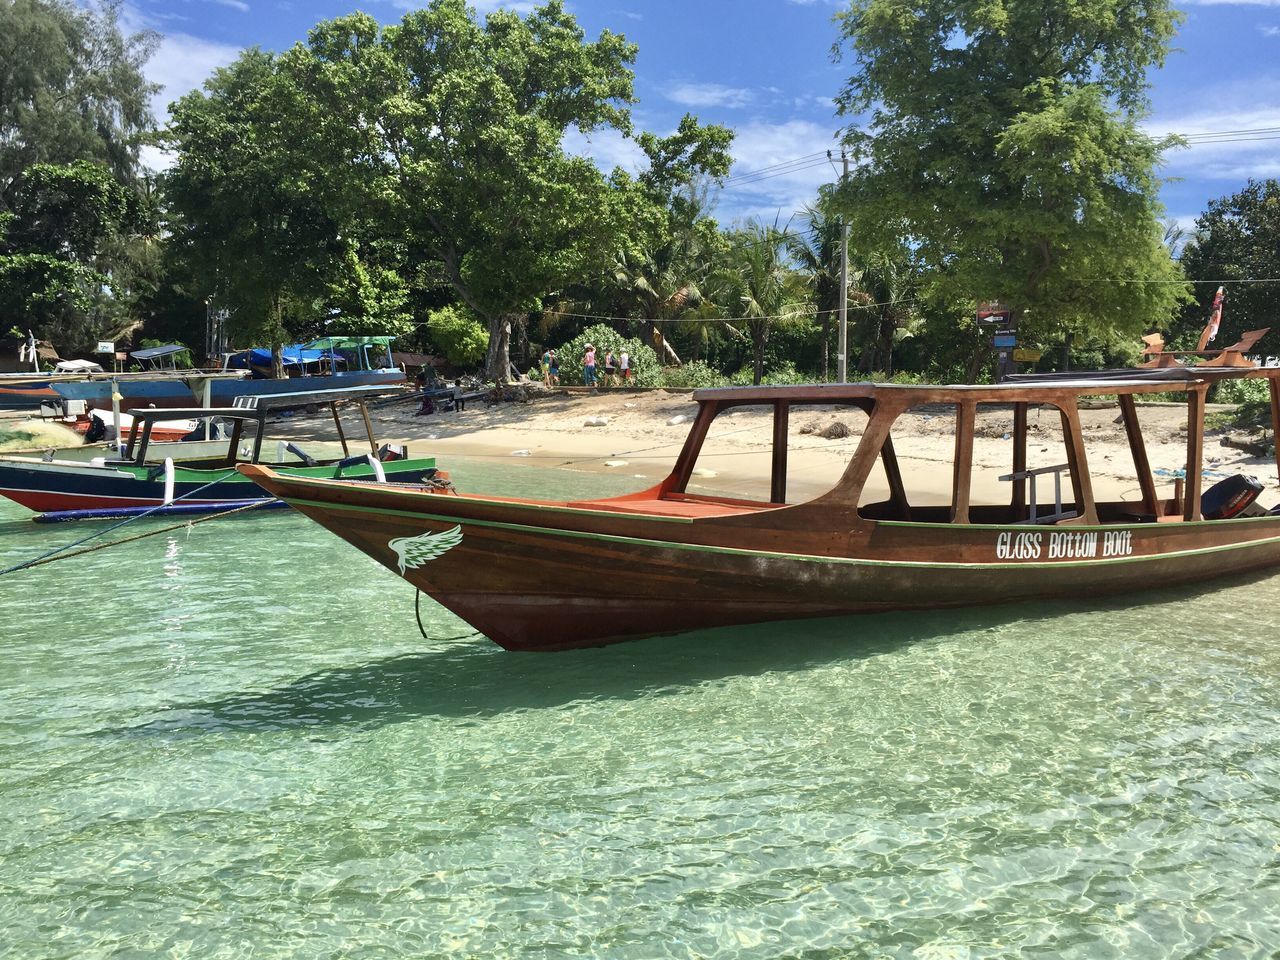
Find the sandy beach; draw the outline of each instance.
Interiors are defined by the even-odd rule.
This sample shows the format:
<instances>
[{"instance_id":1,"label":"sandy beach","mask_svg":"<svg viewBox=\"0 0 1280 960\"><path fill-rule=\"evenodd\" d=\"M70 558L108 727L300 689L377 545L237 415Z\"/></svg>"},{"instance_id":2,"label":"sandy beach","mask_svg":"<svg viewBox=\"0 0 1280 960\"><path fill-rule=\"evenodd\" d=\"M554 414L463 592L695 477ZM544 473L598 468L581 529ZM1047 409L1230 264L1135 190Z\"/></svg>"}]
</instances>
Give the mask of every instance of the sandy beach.
<instances>
[{"instance_id":1,"label":"sandy beach","mask_svg":"<svg viewBox=\"0 0 1280 960\"><path fill-rule=\"evenodd\" d=\"M416 416L414 402L391 404L371 410L374 429L381 440L407 443L413 453L435 455L446 470L451 455L546 469L617 473L634 478L637 490L663 479L677 456L698 407L687 392L603 390L596 394L556 392L525 403L470 403L464 411ZM762 409L746 408L721 417L710 432L690 488L703 492L767 500L772 428L771 415ZM802 501L830 489L851 458L866 421L862 413L845 408L815 407L793 410L789 434L789 501ZM943 407L904 415L893 435L913 503L924 504L949 502L953 451L953 419ZM1133 463L1115 404L1080 411L1093 480L1099 498L1138 497ZM975 448L974 503L1007 501L1009 485L996 479L1010 470L1012 409L994 408L979 415ZM1185 408L1182 404L1141 404L1139 415L1159 490L1172 492L1173 473L1185 467ZM1066 461L1058 415L1051 409L1033 409L1030 414L1029 467L1051 466ZM1205 477L1239 472L1274 480L1274 463L1221 445L1222 431L1206 436ZM275 424L273 433L318 441L337 439L327 415L300 416ZM877 467L868 490L868 499L877 499L888 490ZM848 437L828 439L821 433L838 420L849 429ZM548 479L547 497L555 497L555 480ZM1046 478L1042 489L1052 496L1052 482Z\"/></svg>"}]
</instances>

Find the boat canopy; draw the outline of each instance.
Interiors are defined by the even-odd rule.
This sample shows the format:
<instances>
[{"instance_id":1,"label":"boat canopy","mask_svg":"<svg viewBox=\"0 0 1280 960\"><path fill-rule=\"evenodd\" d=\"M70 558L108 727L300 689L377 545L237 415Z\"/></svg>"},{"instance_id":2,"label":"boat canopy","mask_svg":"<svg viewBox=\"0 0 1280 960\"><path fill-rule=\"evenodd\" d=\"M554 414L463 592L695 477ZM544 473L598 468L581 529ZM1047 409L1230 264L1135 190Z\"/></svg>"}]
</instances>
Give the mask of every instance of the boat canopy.
<instances>
[{"instance_id":1,"label":"boat canopy","mask_svg":"<svg viewBox=\"0 0 1280 960\"><path fill-rule=\"evenodd\" d=\"M170 344L131 351L130 356L138 360L152 360L175 355L189 349L181 344Z\"/></svg>"},{"instance_id":2,"label":"boat canopy","mask_svg":"<svg viewBox=\"0 0 1280 960\"><path fill-rule=\"evenodd\" d=\"M312 363L318 363L331 357L331 353L322 349L313 349L301 344L293 344L282 347L282 361L284 366L305 366ZM249 369L255 367L270 367L272 363L272 350L263 348L255 348L228 356L226 366L231 369ZM342 357L336 358L341 361Z\"/></svg>"},{"instance_id":3,"label":"boat canopy","mask_svg":"<svg viewBox=\"0 0 1280 960\"><path fill-rule=\"evenodd\" d=\"M335 337L337 336L316 339L305 344L305 349L316 350L329 350L352 349L367 345L375 345L388 346L397 338L393 336Z\"/></svg>"},{"instance_id":4,"label":"boat canopy","mask_svg":"<svg viewBox=\"0 0 1280 960\"><path fill-rule=\"evenodd\" d=\"M62 373L91 372L103 372L103 368L99 363L89 360L67 360L59 361L55 366L55 372Z\"/></svg>"}]
</instances>

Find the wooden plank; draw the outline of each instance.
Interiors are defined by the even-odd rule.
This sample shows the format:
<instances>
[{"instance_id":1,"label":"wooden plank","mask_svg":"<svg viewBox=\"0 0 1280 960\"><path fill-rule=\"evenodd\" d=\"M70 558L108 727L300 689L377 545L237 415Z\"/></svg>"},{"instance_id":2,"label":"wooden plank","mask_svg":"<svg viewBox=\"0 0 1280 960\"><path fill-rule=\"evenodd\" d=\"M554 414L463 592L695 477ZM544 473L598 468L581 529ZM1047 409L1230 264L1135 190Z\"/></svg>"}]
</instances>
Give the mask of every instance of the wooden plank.
<instances>
[{"instance_id":1,"label":"wooden plank","mask_svg":"<svg viewBox=\"0 0 1280 960\"><path fill-rule=\"evenodd\" d=\"M953 476L952 503L950 517L950 523L968 524L972 475L973 449L976 414L976 402L966 399L957 404Z\"/></svg>"},{"instance_id":2,"label":"wooden plank","mask_svg":"<svg viewBox=\"0 0 1280 960\"><path fill-rule=\"evenodd\" d=\"M1203 455L1205 402L1208 385L1201 385L1188 391L1188 436L1186 474L1186 490L1183 517L1185 521L1201 520L1202 469Z\"/></svg>"},{"instance_id":3,"label":"wooden plank","mask_svg":"<svg viewBox=\"0 0 1280 960\"><path fill-rule=\"evenodd\" d=\"M362 415L371 452L376 457L377 455L377 444L366 404L363 400L359 400L358 405Z\"/></svg>"},{"instance_id":4,"label":"wooden plank","mask_svg":"<svg viewBox=\"0 0 1280 960\"><path fill-rule=\"evenodd\" d=\"M789 401L781 400L774 405L771 487L770 499L772 503L782 504L786 502L788 443Z\"/></svg>"},{"instance_id":5,"label":"wooden plank","mask_svg":"<svg viewBox=\"0 0 1280 960\"><path fill-rule=\"evenodd\" d=\"M1142 495L1142 511L1157 517L1161 512L1156 487L1150 464L1137 413L1135 398L1130 394L1121 394L1117 396L1139 485Z\"/></svg>"}]
</instances>

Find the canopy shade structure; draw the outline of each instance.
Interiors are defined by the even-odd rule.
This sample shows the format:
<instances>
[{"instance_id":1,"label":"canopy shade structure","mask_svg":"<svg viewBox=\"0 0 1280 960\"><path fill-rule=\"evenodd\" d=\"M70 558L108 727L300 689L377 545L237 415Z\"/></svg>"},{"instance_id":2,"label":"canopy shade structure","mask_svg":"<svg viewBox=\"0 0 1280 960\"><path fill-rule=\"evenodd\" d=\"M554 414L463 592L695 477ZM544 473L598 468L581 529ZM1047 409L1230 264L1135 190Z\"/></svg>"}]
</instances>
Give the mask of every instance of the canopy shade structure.
<instances>
[{"instance_id":1,"label":"canopy shade structure","mask_svg":"<svg viewBox=\"0 0 1280 960\"><path fill-rule=\"evenodd\" d=\"M175 355L189 349L181 344L170 344L161 346L135 350L130 353L131 357L138 360L150 360Z\"/></svg>"},{"instance_id":2,"label":"canopy shade structure","mask_svg":"<svg viewBox=\"0 0 1280 960\"><path fill-rule=\"evenodd\" d=\"M55 367L55 371L60 373L65 372L71 373L86 372L103 372L102 366L94 361L80 359L82 360L71 360L59 361Z\"/></svg>"}]
</instances>

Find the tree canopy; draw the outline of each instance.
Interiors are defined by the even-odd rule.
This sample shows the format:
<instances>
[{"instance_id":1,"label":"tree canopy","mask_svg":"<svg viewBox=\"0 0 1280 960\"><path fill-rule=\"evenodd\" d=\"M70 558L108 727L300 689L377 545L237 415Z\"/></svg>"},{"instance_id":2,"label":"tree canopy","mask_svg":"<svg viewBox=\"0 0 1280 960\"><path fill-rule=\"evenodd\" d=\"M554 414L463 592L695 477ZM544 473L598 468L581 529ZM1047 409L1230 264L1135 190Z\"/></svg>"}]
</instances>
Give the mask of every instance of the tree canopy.
<instances>
[{"instance_id":1,"label":"tree canopy","mask_svg":"<svg viewBox=\"0 0 1280 960\"><path fill-rule=\"evenodd\" d=\"M1226 280L1227 300L1215 345L1232 344L1244 331L1276 326L1277 283L1238 282L1280 279L1280 180L1250 180L1245 188L1235 194L1210 201L1207 210L1197 218L1194 235L1184 249L1180 260L1189 278L1195 281L1195 300L1186 307L1176 332L1193 346L1209 314L1218 283ZM1260 348L1275 353L1280 339L1276 330Z\"/></svg>"},{"instance_id":2,"label":"tree canopy","mask_svg":"<svg viewBox=\"0 0 1280 960\"><path fill-rule=\"evenodd\" d=\"M842 41L857 68L839 98L841 113L853 121L845 135L857 161L842 199L858 237L876 242L908 241L943 292L955 298L1004 300L1035 331L1135 330L1168 317L1179 298L1178 270L1162 243L1155 169L1168 142L1154 141L1137 126L1146 111L1147 69L1163 64L1180 17L1165 0L1090 0L1049 7L1031 0L944 0L906 8L895 0L857 0L839 17Z\"/></svg>"}]
</instances>

